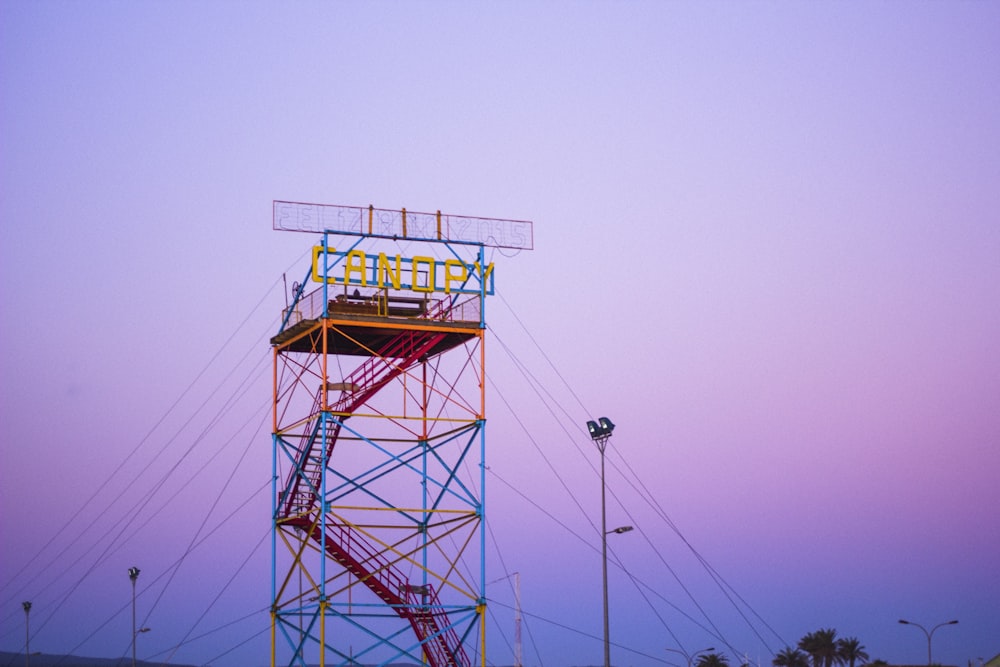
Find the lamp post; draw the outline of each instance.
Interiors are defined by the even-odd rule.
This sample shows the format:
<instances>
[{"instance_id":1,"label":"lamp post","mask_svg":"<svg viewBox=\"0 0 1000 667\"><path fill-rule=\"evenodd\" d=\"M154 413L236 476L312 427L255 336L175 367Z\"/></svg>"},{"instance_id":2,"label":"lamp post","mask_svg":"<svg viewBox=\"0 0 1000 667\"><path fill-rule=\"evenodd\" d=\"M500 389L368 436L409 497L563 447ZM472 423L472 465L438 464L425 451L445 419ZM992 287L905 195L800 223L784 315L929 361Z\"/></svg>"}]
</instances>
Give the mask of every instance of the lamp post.
<instances>
[{"instance_id":1,"label":"lamp post","mask_svg":"<svg viewBox=\"0 0 1000 667\"><path fill-rule=\"evenodd\" d=\"M607 555L607 534L620 534L633 530L632 526L622 526L609 531L606 527L605 454L606 446L615 426L608 417L602 417L596 422L591 420L587 422L587 427L591 437L597 446L601 457L601 522L602 544L603 618L604 652L604 667L610 667L610 649L608 599Z\"/></svg>"},{"instance_id":2,"label":"lamp post","mask_svg":"<svg viewBox=\"0 0 1000 667\"><path fill-rule=\"evenodd\" d=\"M958 624L958 619L940 623L934 627L929 631L918 623L912 622L902 619L901 618L898 622L905 625L912 625L921 629L927 637L928 655L928 665L932 664L931 642L934 631L943 626Z\"/></svg>"},{"instance_id":3,"label":"lamp post","mask_svg":"<svg viewBox=\"0 0 1000 667\"><path fill-rule=\"evenodd\" d=\"M30 636L29 625L30 611L33 604L29 601L25 601L21 603L25 613L26 621L26 642L25 647L26 667L30 667Z\"/></svg>"},{"instance_id":4,"label":"lamp post","mask_svg":"<svg viewBox=\"0 0 1000 667\"><path fill-rule=\"evenodd\" d=\"M132 631L131 638L132 660L132 666L136 667L136 639L137 635L136 626L136 608L135 599L136 581L140 572L139 568L133 566L128 569L128 574L132 584ZM144 632L149 629L143 629Z\"/></svg>"},{"instance_id":5,"label":"lamp post","mask_svg":"<svg viewBox=\"0 0 1000 667\"><path fill-rule=\"evenodd\" d=\"M690 655L682 650L666 648L666 651L680 654L684 656L687 662L687 667L692 667L693 662L696 657L701 654L710 652L716 649L713 647L703 649L699 650Z\"/></svg>"}]
</instances>

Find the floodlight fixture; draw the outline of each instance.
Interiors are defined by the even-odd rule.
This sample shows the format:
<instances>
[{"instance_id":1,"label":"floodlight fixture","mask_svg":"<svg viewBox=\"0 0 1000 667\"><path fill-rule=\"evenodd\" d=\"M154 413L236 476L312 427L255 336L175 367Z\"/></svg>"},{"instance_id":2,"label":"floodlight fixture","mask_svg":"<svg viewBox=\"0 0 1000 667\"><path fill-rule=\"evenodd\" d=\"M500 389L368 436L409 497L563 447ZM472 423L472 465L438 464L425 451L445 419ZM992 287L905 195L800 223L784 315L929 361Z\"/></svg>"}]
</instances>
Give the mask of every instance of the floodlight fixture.
<instances>
[{"instance_id":1,"label":"floodlight fixture","mask_svg":"<svg viewBox=\"0 0 1000 667\"><path fill-rule=\"evenodd\" d=\"M607 417L601 417L598 421L590 420L586 423L591 438L597 442L606 441L611 435L616 425Z\"/></svg>"}]
</instances>

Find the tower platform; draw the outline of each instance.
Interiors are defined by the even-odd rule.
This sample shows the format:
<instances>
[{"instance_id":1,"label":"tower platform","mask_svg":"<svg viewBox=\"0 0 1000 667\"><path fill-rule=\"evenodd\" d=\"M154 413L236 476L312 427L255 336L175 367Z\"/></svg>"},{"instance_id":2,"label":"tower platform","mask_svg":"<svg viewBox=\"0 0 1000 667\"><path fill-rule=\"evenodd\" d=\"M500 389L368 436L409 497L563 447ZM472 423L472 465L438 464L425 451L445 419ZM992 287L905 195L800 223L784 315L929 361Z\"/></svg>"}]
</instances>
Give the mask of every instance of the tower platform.
<instances>
[{"instance_id":1,"label":"tower platform","mask_svg":"<svg viewBox=\"0 0 1000 667\"><path fill-rule=\"evenodd\" d=\"M475 336L476 328L460 322L432 321L401 322L388 318L356 316L335 316L330 318L303 320L270 339L272 345L288 351L315 354L323 352L321 334L324 323L331 329L327 342L327 353L333 355L373 356L379 350L384 349L387 343L402 331L430 331L446 333L445 337L428 352L428 356L433 356L463 344Z\"/></svg>"},{"instance_id":2,"label":"tower platform","mask_svg":"<svg viewBox=\"0 0 1000 667\"><path fill-rule=\"evenodd\" d=\"M325 325L329 329L326 353L335 355L371 356L386 348L386 344L402 332L411 331L435 332L444 335L427 354L433 356L463 344L480 333L479 296L465 296L460 302L448 297L438 298L389 294L383 290L362 294L356 290L352 295L341 294L327 301L324 309L321 298L317 304L316 295L322 291L317 289L313 294L303 297L292 312L285 311L286 327L270 339L271 345L291 352L322 353L322 330Z\"/></svg>"}]
</instances>

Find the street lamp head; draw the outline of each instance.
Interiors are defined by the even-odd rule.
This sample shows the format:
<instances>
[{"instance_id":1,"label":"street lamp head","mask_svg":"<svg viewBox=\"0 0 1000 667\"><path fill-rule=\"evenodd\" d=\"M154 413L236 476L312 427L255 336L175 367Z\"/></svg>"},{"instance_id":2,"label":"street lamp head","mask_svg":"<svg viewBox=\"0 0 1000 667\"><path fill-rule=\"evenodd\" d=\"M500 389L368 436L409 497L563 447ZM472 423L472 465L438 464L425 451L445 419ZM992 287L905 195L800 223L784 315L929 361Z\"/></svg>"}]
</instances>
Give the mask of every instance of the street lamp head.
<instances>
[{"instance_id":1,"label":"street lamp head","mask_svg":"<svg viewBox=\"0 0 1000 667\"><path fill-rule=\"evenodd\" d=\"M610 437L615 427L611 420L606 417L602 417L597 421L589 420L586 424L590 435L593 440L598 441L605 440Z\"/></svg>"},{"instance_id":2,"label":"street lamp head","mask_svg":"<svg viewBox=\"0 0 1000 667\"><path fill-rule=\"evenodd\" d=\"M958 624L959 621L957 620L952 620L947 623L947 625Z\"/></svg>"},{"instance_id":3,"label":"street lamp head","mask_svg":"<svg viewBox=\"0 0 1000 667\"><path fill-rule=\"evenodd\" d=\"M128 573L130 578L133 582L136 580L140 573L139 568L133 566L128 569Z\"/></svg>"},{"instance_id":4,"label":"street lamp head","mask_svg":"<svg viewBox=\"0 0 1000 667\"><path fill-rule=\"evenodd\" d=\"M30 612L31 606L32 608L32 603L29 601L23 601L22 604L23 608L26 613Z\"/></svg>"},{"instance_id":5,"label":"street lamp head","mask_svg":"<svg viewBox=\"0 0 1000 667\"><path fill-rule=\"evenodd\" d=\"M626 533L633 530L633 526L623 526L616 528L608 532L616 534L621 534Z\"/></svg>"},{"instance_id":6,"label":"street lamp head","mask_svg":"<svg viewBox=\"0 0 1000 667\"><path fill-rule=\"evenodd\" d=\"M611 422L611 420L606 417L601 417L599 420L599 424L602 429L609 435L612 433L615 427L615 424Z\"/></svg>"},{"instance_id":7,"label":"street lamp head","mask_svg":"<svg viewBox=\"0 0 1000 667\"><path fill-rule=\"evenodd\" d=\"M910 624L910 622L906 620L902 619L901 619L897 622L900 624Z\"/></svg>"}]
</instances>

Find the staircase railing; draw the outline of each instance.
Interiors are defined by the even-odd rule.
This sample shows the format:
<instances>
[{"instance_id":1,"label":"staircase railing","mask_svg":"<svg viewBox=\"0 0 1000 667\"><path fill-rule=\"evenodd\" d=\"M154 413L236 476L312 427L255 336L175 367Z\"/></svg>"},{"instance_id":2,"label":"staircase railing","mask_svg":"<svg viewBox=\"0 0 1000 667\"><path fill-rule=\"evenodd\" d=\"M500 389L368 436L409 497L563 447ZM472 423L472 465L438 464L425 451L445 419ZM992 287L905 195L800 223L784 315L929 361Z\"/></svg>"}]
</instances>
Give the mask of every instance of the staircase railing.
<instances>
[{"instance_id":1,"label":"staircase railing","mask_svg":"<svg viewBox=\"0 0 1000 667\"><path fill-rule=\"evenodd\" d=\"M319 524L306 517L299 517L288 523L304 529L315 542L324 544L329 555L370 589L402 618L409 622L419 640L431 667L470 667L468 656L443 607L433 586L429 584L411 586L392 562L357 530L345 524L328 523L325 541Z\"/></svg>"},{"instance_id":2,"label":"staircase railing","mask_svg":"<svg viewBox=\"0 0 1000 667\"><path fill-rule=\"evenodd\" d=\"M387 384L414 365L444 337L444 333L407 331L394 336L376 355L369 358L344 379L342 395L332 407L332 412L348 415L362 405ZM321 421L316 421L308 432L306 444L302 449L296 468L291 471L290 478L285 486L287 493L282 516L287 517L309 510L316 501L322 473L322 459L313 455L317 442L321 440L322 426ZM331 456L341 428L340 422L330 422L326 440L327 446L326 457ZM318 413L322 390L317 395L313 414Z\"/></svg>"}]
</instances>

